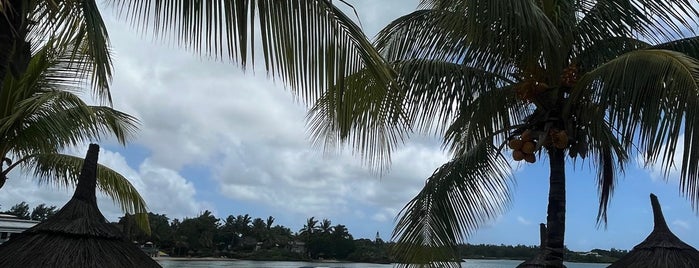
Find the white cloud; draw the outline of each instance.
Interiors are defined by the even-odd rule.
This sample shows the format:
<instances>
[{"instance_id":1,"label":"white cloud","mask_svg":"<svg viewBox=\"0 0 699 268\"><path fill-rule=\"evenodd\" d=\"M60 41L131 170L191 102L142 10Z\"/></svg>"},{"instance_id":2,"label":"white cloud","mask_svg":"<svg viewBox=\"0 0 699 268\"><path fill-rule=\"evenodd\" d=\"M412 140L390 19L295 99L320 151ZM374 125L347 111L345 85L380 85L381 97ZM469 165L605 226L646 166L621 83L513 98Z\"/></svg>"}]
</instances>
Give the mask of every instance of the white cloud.
<instances>
[{"instance_id":1,"label":"white cloud","mask_svg":"<svg viewBox=\"0 0 699 268\"><path fill-rule=\"evenodd\" d=\"M365 213L381 221L392 219L400 208L415 195L431 172L448 159L433 139L418 138L393 153L391 172L382 177L378 177L361 164L359 159L345 151L325 155L319 150L311 147L306 135L304 106L294 101L293 97L279 85L262 76L242 72L234 65L203 61L180 51L164 49L146 42L116 37L132 34L122 29L115 29L110 33L113 37L117 59L113 94L116 107L138 116L144 124L136 142L150 151L150 164L173 170L180 170L189 165L201 166L211 171L211 183L216 183L220 195L235 201L243 201L281 209L299 215L325 217L352 213L362 206L371 210Z\"/></svg>"},{"instance_id":2,"label":"white cloud","mask_svg":"<svg viewBox=\"0 0 699 268\"><path fill-rule=\"evenodd\" d=\"M212 206L195 200L196 191L193 185L175 171L155 165L149 160L144 161L137 171L128 166L124 157L118 153L107 150L101 148L99 158L99 163L107 166L125 176L138 191L149 206L149 210L155 213L166 214L171 218L181 218L185 216L192 216ZM73 188L67 189L50 184L39 184L37 179L17 169L10 173L11 178L2 189L3 193L0 197L0 204L3 210L9 209L12 205L25 201L32 208L42 203L60 208L70 199L74 190ZM124 214L116 204L108 197L98 192L98 204L102 212L107 219L113 221ZM67 150L68 154L84 157L85 145Z\"/></svg>"}]
</instances>

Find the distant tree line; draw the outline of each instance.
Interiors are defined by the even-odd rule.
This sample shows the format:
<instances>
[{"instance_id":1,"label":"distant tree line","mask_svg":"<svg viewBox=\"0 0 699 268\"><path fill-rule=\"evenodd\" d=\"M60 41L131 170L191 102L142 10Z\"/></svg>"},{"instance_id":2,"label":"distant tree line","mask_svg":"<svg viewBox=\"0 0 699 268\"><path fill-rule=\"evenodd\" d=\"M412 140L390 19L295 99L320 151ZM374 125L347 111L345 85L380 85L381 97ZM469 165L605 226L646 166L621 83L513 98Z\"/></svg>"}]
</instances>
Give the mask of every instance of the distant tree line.
<instances>
[{"instance_id":1,"label":"distant tree line","mask_svg":"<svg viewBox=\"0 0 699 268\"><path fill-rule=\"evenodd\" d=\"M137 226L133 215L124 215L114 224L123 231L129 240L139 244L150 242L172 256L211 257L224 257L259 260L290 260L333 259L362 262L391 262L388 252L389 245L380 240L359 239L355 240L345 225L333 224L329 219L318 220L314 217L309 218L304 226L297 233L285 226L274 224L275 218L270 216L265 219L252 217L248 215L230 215L222 219L216 218L208 209L196 217L170 220L166 215L149 213L148 215L151 233L147 234Z\"/></svg>"},{"instance_id":2,"label":"distant tree line","mask_svg":"<svg viewBox=\"0 0 699 268\"><path fill-rule=\"evenodd\" d=\"M45 220L57 212L56 206L48 206L44 203L40 204L35 207L30 211L29 205L25 202L21 202L13 206L8 210L0 212L2 214L15 215L17 218L29 220L41 221Z\"/></svg>"},{"instance_id":3,"label":"distant tree line","mask_svg":"<svg viewBox=\"0 0 699 268\"><path fill-rule=\"evenodd\" d=\"M515 245L499 245L481 244L477 245L469 244L465 244L458 247L463 259L504 259L525 260L533 258L538 252L539 246ZM609 250L595 249L585 253L571 251L565 246L565 260L571 262L600 263L610 263L615 261L627 254L628 250L620 250L613 248Z\"/></svg>"},{"instance_id":4,"label":"distant tree line","mask_svg":"<svg viewBox=\"0 0 699 268\"><path fill-rule=\"evenodd\" d=\"M328 219L319 220L314 217L308 218L302 228L296 232L285 226L274 224L275 218L270 216L265 219L252 217L248 215L230 215L223 219L216 218L208 209L196 217L170 220L165 214L148 213L151 234L147 234L137 226L134 215L126 214L113 224L124 232L128 240L141 245L151 241L161 251L173 256L208 257L224 257L259 260L291 260L334 259L358 262L370 262L389 263L393 261L390 252L392 243L387 243L380 239L355 239L344 224L334 224ZM516 259L521 260L530 259L538 253L538 246L516 245L463 244L458 247L462 259ZM612 262L624 256L629 251L612 248L608 250L594 249L589 252L594 254L583 254L566 249L565 260L573 262ZM25 202L21 202L0 213L14 215L19 218L43 221L58 212L56 206L48 206L42 203L30 210L30 206Z\"/></svg>"}]
</instances>

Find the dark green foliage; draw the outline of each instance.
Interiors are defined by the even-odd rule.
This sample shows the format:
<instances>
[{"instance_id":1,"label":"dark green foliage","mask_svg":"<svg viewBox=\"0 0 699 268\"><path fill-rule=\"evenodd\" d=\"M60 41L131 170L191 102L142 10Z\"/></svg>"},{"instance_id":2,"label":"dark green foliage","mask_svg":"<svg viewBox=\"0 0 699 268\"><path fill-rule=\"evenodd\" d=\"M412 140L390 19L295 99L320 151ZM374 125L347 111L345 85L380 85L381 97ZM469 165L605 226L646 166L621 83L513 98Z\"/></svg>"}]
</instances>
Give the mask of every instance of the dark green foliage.
<instances>
[{"instance_id":1,"label":"dark green foliage","mask_svg":"<svg viewBox=\"0 0 699 268\"><path fill-rule=\"evenodd\" d=\"M230 215L220 221L209 210L197 217L170 220L164 215L148 213L151 232L150 236L140 230L135 224L134 216L127 214L114 224L126 234L128 240L141 244L152 241L159 250L174 256L209 257L224 257L255 260L305 260L322 258L362 262L390 262L388 245L379 240L379 244L367 239L355 240L345 225L341 224L333 225L329 219L323 219L319 225L315 217L309 218L298 234L293 234L290 228L274 224L274 217L263 218L253 218L248 215ZM294 252L291 246L293 242L305 242L304 252Z\"/></svg>"},{"instance_id":2,"label":"dark green foliage","mask_svg":"<svg viewBox=\"0 0 699 268\"><path fill-rule=\"evenodd\" d=\"M17 204L12 207L7 211L6 211L2 213L12 215L16 216L21 219L30 219L29 205L25 202L20 202L22 203Z\"/></svg>"},{"instance_id":3,"label":"dark green foliage","mask_svg":"<svg viewBox=\"0 0 699 268\"><path fill-rule=\"evenodd\" d=\"M31 213L30 215L30 219L32 220L39 221L43 221L54 215L57 211L57 207L55 206L46 206L46 204L42 203L34 208Z\"/></svg>"}]
</instances>

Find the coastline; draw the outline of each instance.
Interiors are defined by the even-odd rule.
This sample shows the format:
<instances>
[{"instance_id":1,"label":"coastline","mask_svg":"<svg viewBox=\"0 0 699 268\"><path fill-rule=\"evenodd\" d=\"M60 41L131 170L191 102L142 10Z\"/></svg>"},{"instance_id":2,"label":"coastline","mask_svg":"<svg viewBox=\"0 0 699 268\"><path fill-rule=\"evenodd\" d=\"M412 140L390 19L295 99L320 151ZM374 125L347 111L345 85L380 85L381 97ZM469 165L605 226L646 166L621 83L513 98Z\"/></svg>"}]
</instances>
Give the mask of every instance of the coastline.
<instances>
[{"instance_id":1,"label":"coastline","mask_svg":"<svg viewBox=\"0 0 699 268\"><path fill-rule=\"evenodd\" d=\"M224 258L218 257L220 258L212 257L166 257L162 256L160 257L152 257L153 260L158 261L236 261L241 259L229 258Z\"/></svg>"},{"instance_id":2,"label":"coastline","mask_svg":"<svg viewBox=\"0 0 699 268\"><path fill-rule=\"evenodd\" d=\"M244 259L229 258L221 257L168 257L162 256L160 257L152 257L153 260L158 261L239 261ZM331 259L324 260L303 260L303 262L320 263L351 263L348 261L337 260ZM288 260L291 261L299 261L297 260ZM259 261L261 260L256 260Z\"/></svg>"}]
</instances>

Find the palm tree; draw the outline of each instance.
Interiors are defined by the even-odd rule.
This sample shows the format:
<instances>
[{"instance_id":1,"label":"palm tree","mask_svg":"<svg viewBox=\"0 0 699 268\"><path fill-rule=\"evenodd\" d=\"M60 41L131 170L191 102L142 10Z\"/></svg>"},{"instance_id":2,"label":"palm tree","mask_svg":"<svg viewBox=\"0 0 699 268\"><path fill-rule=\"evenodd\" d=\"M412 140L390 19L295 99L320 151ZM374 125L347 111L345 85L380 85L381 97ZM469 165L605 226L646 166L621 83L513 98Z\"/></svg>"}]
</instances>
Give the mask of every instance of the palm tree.
<instances>
[{"instance_id":1,"label":"palm tree","mask_svg":"<svg viewBox=\"0 0 699 268\"><path fill-rule=\"evenodd\" d=\"M351 235L345 225L339 224L332 227L333 231L333 236L344 239L350 239L351 237Z\"/></svg>"},{"instance_id":2,"label":"palm tree","mask_svg":"<svg viewBox=\"0 0 699 268\"><path fill-rule=\"evenodd\" d=\"M104 137L113 136L123 145L137 128L138 121L129 115L108 107L88 105L75 94L81 91L81 86L85 83L84 79L79 79L81 64L79 60L83 55L73 55L70 51L57 46L51 41L41 48L35 52L24 73L19 78L9 77L4 80L3 88L8 89L0 92L0 134L0 157L4 159L0 165L0 188L4 185L9 172L19 166L33 172L42 182L65 186L74 185L77 181L83 160L79 157L72 156L61 153L67 147L79 145L87 141L100 139ZM147 213L144 200L126 178L105 166L98 165L98 187L121 206L122 210L129 213ZM147 220L140 219L139 223L147 230ZM145 218L145 214L138 214L140 218Z\"/></svg>"},{"instance_id":3,"label":"palm tree","mask_svg":"<svg viewBox=\"0 0 699 268\"><path fill-rule=\"evenodd\" d=\"M252 218L247 214L243 215L238 215L235 220L236 233L241 236L246 236L250 234L251 228Z\"/></svg>"},{"instance_id":4,"label":"palm tree","mask_svg":"<svg viewBox=\"0 0 699 268\"><path fill-rule=\"evenodd\" d=\"M273 225L275 218L272 216L268 216L268 217L265 222L266 228L268 232L273 226Z\"/></svg>"},{"instance_id":5,"label":"palm tree","mask_svg":"<svg viewBox=\"0 0 699 268\"><path fill-rule=\"evenodd\" d=\"M318 227L319 231L324 234L329 234L333 232L333 227L331 221L328 219L323 219L321 223Z\"/></svg>"},{"instance_id":6,"label":"palm tree","mask_svg":"<svg viewBox=\"0 0 699 268\"><path fill-rule=\"evenodd\" d=\"M254 218L252 222L251 232L253 237L258 241L262 241L266 240L265 237L264 238L267 228L267 227L264 220L260 218Z\"/></svg>"},{"instance_id":7,"label":"palm tree","mask_svg":"<svg viewBox=\"0 0 699 268\"><path fill-rule=\"evenodd\" d=\"M598 222L605 224L608 203L616 184L615 179L630 162L634 154L641 155L647 163L660 163L668 173L673 167L674 153L682 153L680 191L691 200L695 208L699 207L699 154L692 148L699 148L699 113L696 109L699 99L699 39L692 30L699 14L692 1L610 0L587 1L423 0L419 10L393 21L378 34L375 45L396 72L399 91L385 94L385 99L364 97L387 87L366 72L360 71L347 78L345 84L330 88L311 110L309 118L315 140L320 143L349 142L364 135L373 117L394 118L394 127L409 126L408 131L442 134L444 147L452 153L452 159L437 169L428 179L423 189L402 211L393 235L397 242L397 255L403 263L427 264L432 260L438 261L459 259L454 249L482 224L503 212L509 204L513 179L509 162L510 149L514 160L533 162L543 158L549 161L550 177L545 257L548 267L562 267L565 226L565 165L570 160L581 159L593 161L598 170L599 203ZM374 139L389 141L397 130ZM684 145L684 151L676 152L679 143ZM368 150L382 150L369 145ZM383 146L385 153L393 148Z\"/></svg>"},{"instance_id":8,"label":"palm tree","mask_svg":"<svg viewBox=\"0 0 699 268\"><path fill-rule=\"evenodd\" d=\"M307 223L299 230L299 235L304 237L308 237L317 232L319 227L315 225L319 222L313 217L311 217L307 219Z\"/></svg>"}]
</instances>

